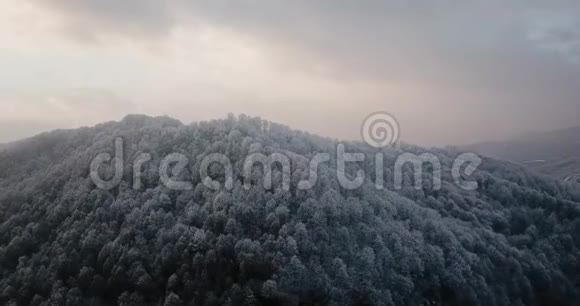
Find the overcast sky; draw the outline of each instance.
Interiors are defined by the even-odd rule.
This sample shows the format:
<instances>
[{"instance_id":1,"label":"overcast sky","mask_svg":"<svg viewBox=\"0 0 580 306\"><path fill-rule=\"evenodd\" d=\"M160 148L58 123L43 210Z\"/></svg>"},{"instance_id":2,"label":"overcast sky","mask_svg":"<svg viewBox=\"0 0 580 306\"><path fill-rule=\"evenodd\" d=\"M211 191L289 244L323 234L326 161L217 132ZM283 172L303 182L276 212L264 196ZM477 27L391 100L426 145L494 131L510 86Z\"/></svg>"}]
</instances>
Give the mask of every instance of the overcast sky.
<instances>
[{"instance_id":1,"label":"overcast sky","mask_svg":"<svg viewBox=\"0 0 580 306\"><path fill-rule=\"evenodd\" d=\"M0 142L10 141L55 128L70 128L121 119L127 113L168 115L187 122L225 117L229 113L254 115L322 135L346 139L358 139L360 123L370 112L389 111L401 122L402 139L424 145L458 144L506 138L528 131L538 131L580 125L580 1L571 1L388 1L271 1L45 0L0 0Z\"/></svg>"}]
</instances>

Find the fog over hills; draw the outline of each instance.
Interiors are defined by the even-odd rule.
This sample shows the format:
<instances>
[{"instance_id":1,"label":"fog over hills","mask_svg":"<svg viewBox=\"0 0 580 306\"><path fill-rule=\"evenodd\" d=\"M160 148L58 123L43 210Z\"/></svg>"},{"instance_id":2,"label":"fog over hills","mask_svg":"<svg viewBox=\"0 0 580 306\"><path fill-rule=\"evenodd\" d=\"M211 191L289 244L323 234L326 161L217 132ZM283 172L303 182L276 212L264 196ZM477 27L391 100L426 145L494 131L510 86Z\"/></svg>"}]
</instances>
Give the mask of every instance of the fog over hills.
<instances>
[{"instance_id":1,"label":"fog over hills","mask_svg":"<svg viewBox=\"0 0 580 306\"><path fill-rule=\"evenodd\" d=\"M463 149L477 152L498 158L515 162L524 165L537 172L570 182L576 181L580 176L580 127L575 127L562 130L544 132L530 133L517 138L505 141L480 143L464 147Z\"/></svg>"},{"instance_id":2,"label":"fog over hills","mask_svg":"<svg viewBox=\"0 0 580 306\"><path fill-rule=\"evenodd\" d=\"M373 1L137 0L0 0L0 306L222 306L399 305L410 306L580 306L580 126L580 110L580 0Z\"/></svg>"},{"instance_id":3,"label":"fog over hills","mask_svg":"<svg viewBox=\"0 0 580 306\"><path fill-rule=\"evenodd\" d=\"M438 149L430 150L403 144L397 148L374 148L360 142L343 142L345 152L362 153L366 161L350 162L340 171L337 149L341 143L257 118L242 116L185 125L171 118L131 115L119 122L108 122L89 128L55 131L29 138L0 152L0 304L7 305L578 305L580 301L580 189L552 178L538 176L515 164L484 158L474 173L462 178L477 183L476 189L460 188L453 170L458 151ZM119 184L103 189L92 179L91 164L104 152L123 160ZM397 160L405 153L431 153L441 165L441 184L437 189L435 163L425 163L419 186L414 186L414 169L410 163L402 167L402 188L396 188ZM245 158L257 152L267 156L285 156L290 160L289 185L285 188L285 166L281 162L272 167L272 186L264 187L265 168L254 166L246 177ZM319 153L329 153L330 158L316 169L317 181L311 188L302 188L301 181L314 175L308 163ZM166 157L174 153L187 157L187 165L177 172L178 164L160 172ZM232 181L227 180L227 165L218 163L203 166L205 158L221 154L231 161ZM358 188L346 188L340 178L341 173L350 180L362 173L363 180ZM99 177L115 179L114 167L105 162L97 170ZM165 175L185 183L182 188L168 187ZM118 138L123 139L122 154L114 155ZM384 178L384 189L376 188L380 176ZM200 170L207 169L209 178L203 179ZM222 188L213 188L212 181Z\"/></svg>"}]
</instances>

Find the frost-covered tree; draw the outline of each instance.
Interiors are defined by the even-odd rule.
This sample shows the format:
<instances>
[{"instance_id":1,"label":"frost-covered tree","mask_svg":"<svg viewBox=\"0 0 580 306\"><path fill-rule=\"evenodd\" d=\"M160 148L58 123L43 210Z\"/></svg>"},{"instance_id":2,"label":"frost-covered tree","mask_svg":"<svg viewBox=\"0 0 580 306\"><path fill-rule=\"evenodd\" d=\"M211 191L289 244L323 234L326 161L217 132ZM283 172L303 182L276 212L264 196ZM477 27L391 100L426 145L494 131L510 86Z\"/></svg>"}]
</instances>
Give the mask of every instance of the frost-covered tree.
<instances>
[{"instance_id":1,"label":"frost-covered tree","mask_svg":"<svg viewBox=\"0 0 580 306\"><path fill-rule=\"evenodd\" d=\"M428 183L415 189L413 167L402 167L404 189L395 190L393 176L397 155L404 151L419 156L426 150L404 144L400 149L382 148L385 190L374 188L375 168L363 163L349 163L345 175L364 169L366 174L362 187L352 190L342 188L336 174L336 141L315 136L256 118L242 116L184 125L173 119L132 115L123 120L80 129L47 133L23 141L0 152L0 305L310 305L580 305L580 189L533 175L513 165L486 158L474 177L480 188L469 192L456 187L450 169L458 151L433 150L441 164L442 175L441 190L434 190ZM124 138L124 173L120 186L105 191L96 187L89 175L90 161L100 153L113 153L115 136ZM286 155L290 161L290 189L277 188L284 178L281 165L273 164L273 188L263 189L263 181L253 180L249 188L244 188L244 158L253 153ZM202 157L217 153L229 157L233 173L231 188L217 190L206 185L199 176ZM175 177L192 182L192 190L170 190L161 183L158 170L162 159L170 153L184 154L191 163ZM299 182L310 177L309 161L318 153L330 153L330 161L318 164L316 184L309 189L298 188ZM142 164L141 187L134 190L132 164L144 153L152 158ZM378 150L359 143L348 142L347 152L361 152L372 162ZM224 168L216 162L206 170L212 178L224 186ZM426 167L423 174L426 181L433 180Z\"/></svg>"}]
</instances>

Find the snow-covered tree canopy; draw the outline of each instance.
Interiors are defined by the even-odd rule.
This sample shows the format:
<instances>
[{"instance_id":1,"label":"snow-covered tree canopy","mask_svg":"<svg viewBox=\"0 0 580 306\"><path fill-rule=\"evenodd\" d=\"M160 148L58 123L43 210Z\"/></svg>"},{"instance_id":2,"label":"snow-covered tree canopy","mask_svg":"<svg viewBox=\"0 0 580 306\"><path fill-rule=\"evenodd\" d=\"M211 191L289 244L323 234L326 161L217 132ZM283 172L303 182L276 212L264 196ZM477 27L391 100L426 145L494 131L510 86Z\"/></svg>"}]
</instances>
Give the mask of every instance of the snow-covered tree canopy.
<instances>
[{"instance_id":1,"label":"snow-covered tree canopy","mask_svg":"<svg viewBox=\"0 0 580 306\"><path fill-rule=\"evenodd\" d=\"M452 182L450 167L458 152L431 150L442 163L442 184L439 190L430 187L430 171L423 171L425 185L416 190L412 166L404 167L403 189L394 189L392 172L397 154L404 152L423 154L427 150L407 145L397 149L383 148L385 189L374 188L375 171L372 164L350 163L345 171L354 174L363 169L367 176L361 188L346 190L339 184L333 162L319 165L317 183L310 189L297 189L298 181L309 174L308 161L319 152L335 152L337 142L247 116L184 125L174 119L128 116L122 121L102 124L95 127L45 133L11 146L0 152L0 305L280 305L579 305L580 287L580 191L576 187L531 174L512 164L485 159L475 176L479 189L464 191ZM254 175L249 188L243 188L244 157L255 152L266 154L281 152L292 158L290 189L280 188L283 167L274 166L272 188L263 188L258 167L252 169ZM125 173L118 187L107 190L97 188L89 176L91 160L101 152L113 153L115 137L124 138ZM234 177L231 188L217 190L206 185L198 175L202 157L215 153L225 154L231 160ZM179 176L191 182L192 190L173 190L160 183L159 170L161 159L171 153L184 154L190 162ZM152 158L143 164L140 189L133 188L133 161L144 152ZM378 149L354 142L346 142L347 151L365 153L372 161ZM214 162L207 170L212 179L223 185L224 166Z\"/></svg>"}]
</instances>

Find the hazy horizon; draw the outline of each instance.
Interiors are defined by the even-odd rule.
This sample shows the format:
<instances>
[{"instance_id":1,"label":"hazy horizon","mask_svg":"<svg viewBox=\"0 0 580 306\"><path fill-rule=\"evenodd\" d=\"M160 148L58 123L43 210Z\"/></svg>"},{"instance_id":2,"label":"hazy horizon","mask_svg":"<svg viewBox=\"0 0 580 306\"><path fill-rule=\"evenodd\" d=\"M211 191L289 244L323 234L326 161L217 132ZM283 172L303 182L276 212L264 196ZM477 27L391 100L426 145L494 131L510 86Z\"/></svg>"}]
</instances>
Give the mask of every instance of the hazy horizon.
<instances>
[{"instance_id":1,"label":"hazy horizon","mask_svg":"<svg viewBox=\"0 0 580 306\"><path fill-rule=\"evenodd\" d=\"M7 131L8 133L0 133L0 140L4 137L9 140L0 141L0 145L8 144L20 141L46 133L59 130L69 130L86 127L90 128L102 123L109 122L118 122L131 115L142 115L152 117L161 117L165 116L174 119L179 120L182 124L186 125L197 122L208 121L219 119L225 119L231 113L216 117L208 118L197 120L183 121L168 115L143 114L135 113L128 113L117 118L114 118L93 124L88 124L76 126L64 127L56 127L43 130L35 130L35 126L22 126L21 131L31 133L17 138L15 138L11 135L10 130L0 129L0 131ZM412 145L441 147L452 146L462 146L469 147L470 145L498 143L508 142L520 139L527 136L555 132L565 131L571 129L580 128L580 125L571 126L543 131L533 130L525 131L521 133L501 138L479 140L475 142L455 143L427 144L409 142L403 138L401 140L404 142ZM358 135L349 138L337 136L321 134L309 130L279 122L272 121L267 118L261 117L261 119L280 124L286 125L293 130L298 130L324 137L341 140L352 141L360 141L362 136ZM242 114L251 117L260 117L250 114ZM243 115L241 114L233 114L234 116Z\"/></svg>"},{"instance_id":2,"label":"hazy horizon","mask_svg":"<svg viewBox=\"0 0 580 306\"><path fill-rule=\"evenodd\" d=\"M507 139L527 132L555 130L580 125L580 5L572 1L515 1L508 4L498 1L415 3L400 1L357 3L329 1L308 2L304 1L283 2L169 1L55 0L5 0L0 5L0 125L0 143L13 141L54 129L90 126L104 121L119 120L126 114L167 115L185 123L222 118L230 113L254 116L320 135L342 139L358 139L361 122L370 112L387 111L400 121L402 141L420 145L466 144Z\"/></svg>"}]
</instances>

